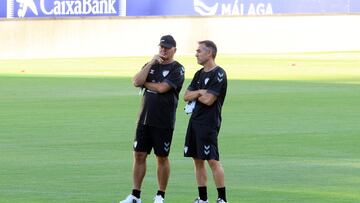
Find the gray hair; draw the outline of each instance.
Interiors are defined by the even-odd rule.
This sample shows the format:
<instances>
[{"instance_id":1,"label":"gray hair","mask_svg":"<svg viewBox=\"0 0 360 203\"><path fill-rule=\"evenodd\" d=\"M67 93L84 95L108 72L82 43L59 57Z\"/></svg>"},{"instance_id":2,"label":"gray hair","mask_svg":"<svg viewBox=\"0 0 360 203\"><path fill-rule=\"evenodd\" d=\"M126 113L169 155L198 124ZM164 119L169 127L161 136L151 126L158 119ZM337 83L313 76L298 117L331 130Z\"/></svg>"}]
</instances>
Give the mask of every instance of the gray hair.
<instances>
[{"instance_id":1,"label":"gray hair","mask_svg":"<svg viewBox=\"0 0 360 203\"><path fill-rule=\"evenodd\" d=\"M208 40L205 40L197 42L200 44L204 44L205 46L206 47L211 51L213 59L215 59L217 52L217 48L216 44L212 41Z\"/></svg>"}]
</instances>

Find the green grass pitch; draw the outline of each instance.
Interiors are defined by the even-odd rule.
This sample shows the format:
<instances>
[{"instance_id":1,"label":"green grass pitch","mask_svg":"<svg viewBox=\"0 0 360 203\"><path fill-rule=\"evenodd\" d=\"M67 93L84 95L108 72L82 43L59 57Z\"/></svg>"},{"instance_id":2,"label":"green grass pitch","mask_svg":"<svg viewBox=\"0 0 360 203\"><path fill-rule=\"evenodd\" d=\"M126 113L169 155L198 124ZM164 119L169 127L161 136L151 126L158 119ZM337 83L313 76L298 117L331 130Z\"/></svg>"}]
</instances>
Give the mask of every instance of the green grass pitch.
<instances>
[{"instance_id":1,"label":"green grass pitch","mask_svg":"<svg viewBox=\"0 0 360 203\"><path fill-rule=\"evenodd\" d=\"M223 110L223 125L219 136L221 157L225 172L228 198L230 203L355 203L360 201L360 52L329 53L219 56L217 62L227 71L229 79L228 93ZM149 57L129 57L121 58L48 59L38 60L14 60L0 61L0 203L90 203L115 203L129 194L131 189L132 147L136 117L139 110L140 98L137 89L132 87L130 77L147 61ZM182 203L191 202L197 196L192 161L182 156L184 139L188 118L183 112L184 102L180 100L176 126L170 158L172 170L165 201L171 203ZM142 196L143 202L151 202L157 188L156 179L155 160L152 153L148 160L148 170L144 181ZM183 56L176 58L185 65L187 78L181 97L193 74L199 68L193 56ZM215 202L216 192L209 169L209 201Z\"/></svg>"}]
</instances>

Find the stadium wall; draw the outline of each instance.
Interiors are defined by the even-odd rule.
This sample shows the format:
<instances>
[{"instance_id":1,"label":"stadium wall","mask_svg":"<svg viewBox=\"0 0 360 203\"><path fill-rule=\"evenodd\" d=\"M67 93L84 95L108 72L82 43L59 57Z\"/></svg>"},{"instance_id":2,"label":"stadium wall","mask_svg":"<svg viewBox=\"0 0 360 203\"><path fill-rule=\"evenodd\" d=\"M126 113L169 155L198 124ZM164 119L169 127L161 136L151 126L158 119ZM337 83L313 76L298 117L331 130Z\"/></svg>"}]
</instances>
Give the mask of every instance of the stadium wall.
<instances>
[{"instance_id":1,"label":"stadium wall","mask_svg":"<svg viewBox=\"0 0 360 203\"><path fill-rule=\"evenodd\" d=\"M88 57L106 57L152 55L157 51L157 46L160 36L166 34L172 34L178 42L178 55L194 54L198 40L211 39L218 44L220 52L224 54L263 53L306 52L329 51L360 51L360 27L356 25L360 22L360 15L341 15L327 16L319 15L317 16L280 16L196 17L111 17L83 19L79 18L67 19L42 19L0 20L0 59L51 58Z\"/></svg>"}]
</instances>

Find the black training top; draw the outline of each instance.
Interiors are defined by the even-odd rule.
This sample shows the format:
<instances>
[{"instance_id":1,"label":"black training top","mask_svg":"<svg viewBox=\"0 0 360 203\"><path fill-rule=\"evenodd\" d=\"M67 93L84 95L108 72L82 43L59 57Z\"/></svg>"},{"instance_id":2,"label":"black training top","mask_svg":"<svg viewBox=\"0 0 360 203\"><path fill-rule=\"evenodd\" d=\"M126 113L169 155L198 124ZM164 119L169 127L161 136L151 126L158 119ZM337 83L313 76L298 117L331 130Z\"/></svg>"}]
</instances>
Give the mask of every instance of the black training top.
<instances>
[{"instance_id":1,"label":"black training top","mask_svg":"<svg viewBox=\"0 0 360 203\"><path fill-rule=\"evenodd\" d=\"M196 104L191 116L191 121L199 123L210 126L220 127L221 123L221 110L225 99L227 88L227 77L225 71L219 66L208 72L205 72L203 68L196 72L192 81L187 90L193 91L201 89L206 89L208 93L210 93L217 96L217 100L210 106L204 104L199 101L196 101Z\"/></svg>"},{"instance_id":2,"label":"black training top","mask_svg":"<svg viewBox=\"0 0 360 203\"><path fill-rule=\"evenodd\" d=\"M176 114L176 110L178 103L178 99L184 80L184 67L178 62L175 61L171 63L163 65L161 64L154 64L150 69L149 73L147 77L146 82L151 82L156 83L165 82L169 84L171 88L168 92L164 93L157 93L151 90L145 89L144 93L138 121L138 125L139 124L147 125L162 128L174 128Z\"/></svg>"}]
</instances>

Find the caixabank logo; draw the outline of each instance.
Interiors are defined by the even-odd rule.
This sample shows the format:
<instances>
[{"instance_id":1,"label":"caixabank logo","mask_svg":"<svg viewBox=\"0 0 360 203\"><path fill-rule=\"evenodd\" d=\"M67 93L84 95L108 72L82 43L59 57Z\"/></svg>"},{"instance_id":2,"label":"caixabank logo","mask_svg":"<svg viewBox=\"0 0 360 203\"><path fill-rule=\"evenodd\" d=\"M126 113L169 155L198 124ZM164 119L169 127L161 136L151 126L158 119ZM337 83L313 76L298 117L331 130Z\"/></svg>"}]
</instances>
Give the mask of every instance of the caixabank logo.
<instances>
[{"instance_id":1,"label":"caixabank logo","mask_svg":"<svg viewBox=\"0 0 360 203\"><path fill-rule=\"evenodd\" d=\"M126 15L126 11L124 9L124 5L123 0L7 0L7 17L10 18L53 17L58 17L95 16L121 16Z\"/></svg>"}]
</instances>

